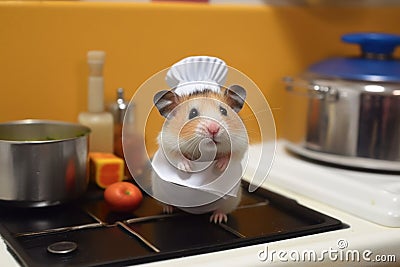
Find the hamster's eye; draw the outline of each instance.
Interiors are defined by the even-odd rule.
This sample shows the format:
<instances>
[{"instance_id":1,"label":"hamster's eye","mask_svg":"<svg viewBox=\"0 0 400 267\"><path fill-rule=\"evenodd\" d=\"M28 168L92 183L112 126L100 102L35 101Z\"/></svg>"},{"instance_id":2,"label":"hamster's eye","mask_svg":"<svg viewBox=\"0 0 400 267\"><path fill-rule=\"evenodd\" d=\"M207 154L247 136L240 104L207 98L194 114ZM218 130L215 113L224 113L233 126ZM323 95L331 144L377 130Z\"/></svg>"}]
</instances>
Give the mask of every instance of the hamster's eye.
<instances>
[{"instance_id":1,"label":"hamster's eye","mask_svg":"<svg viewBox=\"0 0 400 267\"><path fill-rule=\"evenodd\" d=\"M222 115L227 116L227 111L224 107L220 107L220 111Z\"/></svg>"},{"instance_id":2,"label":"hamster's eye","mask_svg":"<svg viewBox=\"0 0 400 267\"><path fill-rule=\"evenodd\" d=\"M198 110L196 108L192 108L189 113L189 119L192 119L198 116L199 114L198 115Z\"/></svg>"}]
</instances>

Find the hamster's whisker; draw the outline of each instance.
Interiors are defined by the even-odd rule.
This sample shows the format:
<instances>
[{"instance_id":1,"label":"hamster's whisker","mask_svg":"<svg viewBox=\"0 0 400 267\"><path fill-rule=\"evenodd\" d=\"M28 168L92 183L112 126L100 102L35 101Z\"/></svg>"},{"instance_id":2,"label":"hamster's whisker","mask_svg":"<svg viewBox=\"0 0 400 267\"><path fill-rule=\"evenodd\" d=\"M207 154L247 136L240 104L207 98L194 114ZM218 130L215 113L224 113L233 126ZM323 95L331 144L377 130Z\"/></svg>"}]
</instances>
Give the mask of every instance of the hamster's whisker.
<instances>
[{"instance_id":1,"label":"hamster's whisker","mask_svg":"<svg viewBox=\"0 0 400 267\"><path fill-rule=\"evenodd\" d=\"M200 133L196 129L194 133L196 133L194 134L192 133L186 133L180 134L179 139L179 140L183 142L187 142L197 138L199 137L197 135L195 135Z\"/></svg>"},{"instance_id":2,"label":"hamster's whisker","mask_svg":"<svg viewBox=\"0 0 400 267\"><path fill-rule=\"evenodd\" d=\"M185 141L185 145L189 148L191 148L197 144L197 142L195 138L191 139L186 142Z\"/></svg>"},{"instance_id":3,"label":"hamster's whisker","mask_svg":"<svg viewBox=\"0 0 400 267\"><path fill-rule=\"evenodd\" d=\"M192 159L198 149L199 142L196 140L191 140L191 142L188 142L186 145L185 150L189 152L191 152L191 157Z\"/></svg>"},{"instance_id":4,"label":"hamster's whisker","mask_svg":"<svg viewBox=\"0 0 400 267\"><path fill-rule=\"evenodd\" d=\"M187 133L185 134L183 134L179 136L179 140L183 140L185 142L195 138L197 137L192 135L193 134Z\"/></svg>"},{"instance_id":5,"label":"hamster's whisker","mask_svg":"<svg viewBox=\"0 0 400 267\"><path fill-rule=\"evenodd\" d=\"M183 143L189 147L190 147L197 144L198 143L197 140L197 136L194 136L190 138L186 140L185 139Z\"/></svg>"},{"instance_id":6,"label":"hamster's whisker","mask_svg":"<svg viewBox=\"0 0 400 267\"><path fill-rule=\"evenodd\" d=\"M242 142L246 142L246 143L248 142L248 138L245 137L240 135L241 134L236 134L232 133L230 136L232 137L230 138L235 138L235 141Z\"/></svg>"}]
</instances>

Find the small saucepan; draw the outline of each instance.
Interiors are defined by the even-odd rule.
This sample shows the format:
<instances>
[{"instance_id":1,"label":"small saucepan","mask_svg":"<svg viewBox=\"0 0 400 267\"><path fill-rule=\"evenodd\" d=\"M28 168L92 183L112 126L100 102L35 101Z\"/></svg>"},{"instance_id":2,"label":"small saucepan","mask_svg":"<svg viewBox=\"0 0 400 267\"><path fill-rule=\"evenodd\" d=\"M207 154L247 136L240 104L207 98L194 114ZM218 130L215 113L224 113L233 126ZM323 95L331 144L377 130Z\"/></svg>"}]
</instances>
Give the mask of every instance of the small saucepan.
<instances>
[{"instance_id":1,"label":"small saucepan","mask_svg":"<svg viewBox=\"0 0 400 267\"><path fill-rule=\"evenodd\" d=\"M56 205L78 198L86 191L88 183L87 175L88 141L90 129L80 124L42 120L23 120L4 123L0 123L0 203L10 206L33 207Z\"/></svg>"},{"instance_id":2,"label":"small saucepan","mask_svg":"<svg viewBox=\"0 0 400 267\"><path fill-rule=\"evenodd\" d=\"M291 111L289 119L293 127L299 127L292 130L301 134L294 135L289 132L286 136L288 149L309 158L352 167L390 171L400 171L400 61L393 56L396 46L400 44L400 35L377 33L355 33L342 36L342 40L348 43L355 43L361 45L362 56L331 58L317 63L309 67L307 71L298 78L285 78L286 88L290 93L287 97L295 97L299 100L304 99L304 104L295 103L299 109ZM297 98L296 93L303 96Z\"/></svg>"}]
</instances>

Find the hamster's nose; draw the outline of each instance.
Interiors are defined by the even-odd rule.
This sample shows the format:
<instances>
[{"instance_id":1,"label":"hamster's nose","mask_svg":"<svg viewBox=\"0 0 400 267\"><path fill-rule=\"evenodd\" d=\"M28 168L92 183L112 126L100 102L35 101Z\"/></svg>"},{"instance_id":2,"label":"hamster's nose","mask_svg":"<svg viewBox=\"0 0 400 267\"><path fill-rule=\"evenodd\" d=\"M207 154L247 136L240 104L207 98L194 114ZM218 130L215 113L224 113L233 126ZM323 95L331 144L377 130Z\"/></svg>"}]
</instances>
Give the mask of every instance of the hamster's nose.
<instances>
[{"instance_id":1,"label":"hamster's nose","mask_svg":"<svg viewBox=\"0 0 400 267\"><path fill-rule=\"evenodd\" d=\"M207 126L207 129L211 136L212 134L213 138L219 131L220 129L220 125L218 123L214 122L210 122Z\"/></svg>"}]
</instances>

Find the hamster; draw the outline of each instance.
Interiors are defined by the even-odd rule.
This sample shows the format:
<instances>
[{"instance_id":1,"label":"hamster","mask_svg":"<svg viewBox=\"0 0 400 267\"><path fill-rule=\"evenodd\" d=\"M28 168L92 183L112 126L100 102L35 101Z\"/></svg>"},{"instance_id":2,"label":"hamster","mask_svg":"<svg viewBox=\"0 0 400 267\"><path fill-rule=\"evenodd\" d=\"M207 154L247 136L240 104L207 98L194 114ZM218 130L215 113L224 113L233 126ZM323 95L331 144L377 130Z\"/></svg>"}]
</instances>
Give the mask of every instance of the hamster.
<instances>
[{"instance_id":1,"label":"hamster","mask_svg":"<svg viewBox=\"0 0 400 267\"><path fill-rule=\"evenodd\" d=\"M218 92L207 90L193 92L187 95L178 95L172 90L159 91L154 97L153 101L160 114L166 118L163 128L158 136L158 143L167 158L179 170L189 173L199 171L194 168L193 162L200 159L208 151L214 151L214 168L221 173L226 169L230 161L239 162L244 156L248 146L248 139L247 132L240 118L237 114L243 107L246 96L246 90L237 84L227 88L223 88ZM240 201L241 195L240 182L237 196L226 195L213 202L200 207L177 207L187 212L195 213L213 212L209 220L216 223L227 222L227 214L236 209ZM172 212L172 206L166 206L165 211ZM153 190L153 194L157 199L157 190Z\"/></svg>"}]
</instances>

